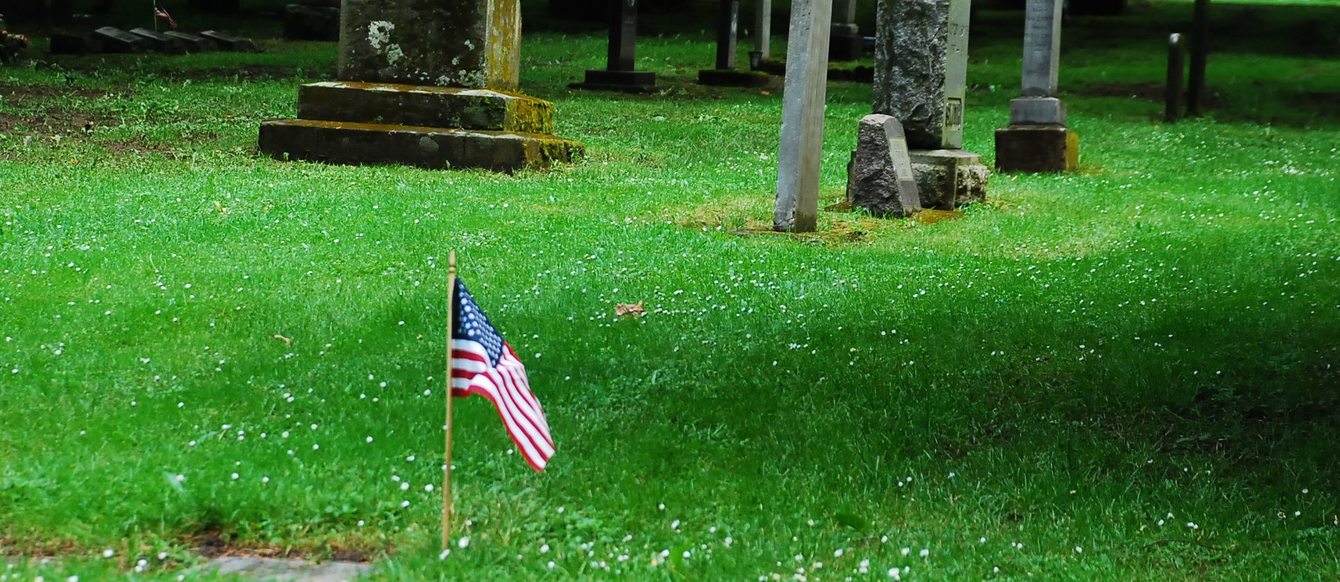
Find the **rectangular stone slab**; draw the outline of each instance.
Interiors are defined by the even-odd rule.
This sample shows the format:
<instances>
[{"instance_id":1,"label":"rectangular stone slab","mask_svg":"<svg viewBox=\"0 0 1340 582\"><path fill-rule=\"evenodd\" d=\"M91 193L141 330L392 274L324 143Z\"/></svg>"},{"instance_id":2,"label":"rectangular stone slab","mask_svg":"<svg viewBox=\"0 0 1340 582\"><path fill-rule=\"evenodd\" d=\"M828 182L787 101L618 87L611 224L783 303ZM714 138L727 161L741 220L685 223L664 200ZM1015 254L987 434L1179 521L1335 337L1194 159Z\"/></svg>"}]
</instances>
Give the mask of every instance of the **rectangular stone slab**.
<instances>
[{"instance_id":1,"label":"rectangular stone slab","mask_svg":"<svg viewBox=\"0 0 1340 582\"><path fill-rule=\"evenodd\" d=\"M186 48L183 43L179 40L148 29L138 27L130 29L130 33L144 39L152 46L155 51L171 54L181 54L186 52Z\"/></svg>"},{"instance_id":2,"label":"rectangular stone slab","mask_svg":"<svg viewBox=\"0 0 1340 582\"><path fill-rule=\"evenodd\" d=\"M337 81L303 85L299 91L298 118L303 119L481 130L489 130L552 134L554 130L553 118L554 106L550 102L535 98L480 89Z\"/></svg>"},{"instance_id":3,"label":"rectangular stone slab","mask_svg":"<svg viewBox=\"0 0 1340 582\"><path fill-rule=\"evenodd\" d=\"M219 46L213 41L201 36L175 31L165 31L163 35L179 40L186 47L188 52L195 53L217 51Z\"/></svg>"},{"instance_id":4,"label":"rectangular stone slab","mask_svg":"<svg viewBox=\"0 0 1340 582\"><path fill-rule=\"evenodd\" d=\"M433 169L464 168L480 168L496 171L511 172L527 168L544 168L556 162L567 162L582 156L583 148L579 143L551 136L525 133L468 130L307 120L264 121L260 127L259 149L274 158L340 164L397 164Z\"/></svg>"},{"instance_id":5,"label":"rectangular stone slab","mask_svg":"<svg viewBox=\"0 0 1340 582\"><path fill-rule=\"evenodd\" d=\"M258 50L254 42L250 39L233 36L222 32L211 30L201 31L200 35L213 41L222 51L237 52L257 52Z\"/></svg>"},{"instance_id":6,"label":"rectangular stone slab","mask_svg":"<svg viewBox=\"0 0 1340 582\"><path fill-rule=\"evenodd\" d=\"M113 27L100 27L92 33L92 37L101 43L103 52L112 53L144 52L150 48L147 41L126 31Z\"/></svg>"}]
</instances>

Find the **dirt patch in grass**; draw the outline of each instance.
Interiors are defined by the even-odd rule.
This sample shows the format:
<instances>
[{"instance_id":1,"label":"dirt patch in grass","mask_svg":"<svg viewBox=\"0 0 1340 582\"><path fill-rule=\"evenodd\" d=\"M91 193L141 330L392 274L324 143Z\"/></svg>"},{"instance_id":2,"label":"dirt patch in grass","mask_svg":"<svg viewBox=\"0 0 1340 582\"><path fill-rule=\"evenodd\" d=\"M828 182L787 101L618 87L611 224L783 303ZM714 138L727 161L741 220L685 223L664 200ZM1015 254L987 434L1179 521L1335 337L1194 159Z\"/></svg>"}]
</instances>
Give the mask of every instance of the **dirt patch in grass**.
<instances>
[{"instance_id":1,"label":"dirt patch in grass","mask_svg":"<svg viewBox=\"0 0 1340 582\"><path fill-rule=\"evenodd\" d=\"M93 108L80 107L74 103L110 96L124 97L126 93L75 87L65 87L45 85L0 85L0 102L6 106L0 112L0 132L23 135L44 134L68 134L92 131L95 127L120 125L116 121ZM28 131L17 131L21 126ZM12 108L19 111L8 111Z\"/></svg>"},{"instance_id":2,"label":"dirt patch in grass","mask_svg":"<svg viewBox=\"0 0 1340 582\"><path fill-rule=\"evenodd\" d=\"M329 74L286 65L248 64L234 67L216 67L193 69L165 70L154 74L174 81L263 81L301 78L315 80L331 78Z\"/></svg>"}]
</instances>

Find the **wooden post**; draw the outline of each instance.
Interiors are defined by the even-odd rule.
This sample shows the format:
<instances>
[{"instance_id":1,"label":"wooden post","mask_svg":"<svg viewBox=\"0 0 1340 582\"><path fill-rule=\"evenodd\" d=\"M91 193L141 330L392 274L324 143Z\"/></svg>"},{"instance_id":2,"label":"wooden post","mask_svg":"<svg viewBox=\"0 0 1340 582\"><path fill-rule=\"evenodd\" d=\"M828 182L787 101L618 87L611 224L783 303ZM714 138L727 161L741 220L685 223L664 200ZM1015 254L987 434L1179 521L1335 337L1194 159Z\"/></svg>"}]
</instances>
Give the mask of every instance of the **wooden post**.
<instances>
[{"instance_id":1,"label":"wooden post","mask_svg":"<svg viewBox=\"0 0 1340 582\"><path fill-rule=\"evenodd\" d=\"M1208 49L1209 19L1209 8L1210 0L1195 0L1193 12L1193 25L1190 50L1190 68L1187 95L1187 106L1186 115L1194 117L1200 116L1202 104L1204 98L1206 67Z\"/></svg>"},{"instance_id":2,"label":"wooden post","mask_svg":"<svg viewBox=\"0 0 1340 582\"><path fill-rule=\"evenodd\" d=\"M1180 108L1183 88L1182 84L1184 71L1182 37L1180 33L1174 33L1169 36L1165 96L1165 122L1171 123L1176 121L1180 115Z\"/></svg>"},{"instance_id":3,"label":"wooden post","mask_svg":"<svg viewBox=\"0 0 1340 582\"><path fill-rule=\"evenodd\" d=\"M453 420L452 416L451 343L454 332L454 310L456 279L456 256L454 250L449 253L449 273L448 284L446 353L445 404L445 458L443 483L442 550L447 551L450 545L450 523L453 509L451 494L451 469Z\"/></svg>"},{"instance_id":4,"label":"wooden post","mask_svg":"<svg viewBox=\"0 0 1340 582\"><path fill-rule=\"evenodd\" d=\"M777 190L777 199L774 214L774 229L813 233L817 228L817 204L823 141L823 130L832 6L832 0L794 0L788 38Z\"/></svg>"}]
</instances>

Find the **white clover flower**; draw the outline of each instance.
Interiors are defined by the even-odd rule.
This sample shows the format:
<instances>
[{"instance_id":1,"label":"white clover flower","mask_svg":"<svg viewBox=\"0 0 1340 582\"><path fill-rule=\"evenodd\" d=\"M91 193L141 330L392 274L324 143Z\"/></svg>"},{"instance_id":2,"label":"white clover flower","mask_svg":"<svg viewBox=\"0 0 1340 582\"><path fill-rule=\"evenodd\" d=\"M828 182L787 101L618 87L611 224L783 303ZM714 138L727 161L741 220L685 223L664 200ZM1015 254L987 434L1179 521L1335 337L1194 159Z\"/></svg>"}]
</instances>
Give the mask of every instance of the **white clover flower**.
<instances>
[{"instance_id":1,"label":"white clover flower","mask_svg":"<svg viewBox=\"0 0 1340 582\"><path fill-rule=\"evenodd\" d=\"M105 558L110 558L114 556L114 550L110 549L106 549L102 552L102 556Z\"/></svg>"},{"instance_id":2,"label":"white clover flower","mask_svg":"<svg viewBox=\"0 0 1340 582\"><path fill-rule=\"evenodd\" d=\"M469 536L463 536L457 541L458 548L463 549L467 548L470 544L471 540Z\"/></svg>"}]
</instances>

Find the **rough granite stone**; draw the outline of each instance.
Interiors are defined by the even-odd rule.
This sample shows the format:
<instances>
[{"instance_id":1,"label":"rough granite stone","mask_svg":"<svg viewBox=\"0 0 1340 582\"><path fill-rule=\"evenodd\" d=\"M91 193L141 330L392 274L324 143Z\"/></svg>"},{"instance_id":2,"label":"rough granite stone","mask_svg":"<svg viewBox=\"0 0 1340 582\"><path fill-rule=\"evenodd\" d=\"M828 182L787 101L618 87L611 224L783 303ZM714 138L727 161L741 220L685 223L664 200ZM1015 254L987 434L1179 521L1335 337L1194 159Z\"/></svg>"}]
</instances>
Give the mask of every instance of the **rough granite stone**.
<instances>
[{"instance_id":1,"label":"rough granite stone","mask_svg":"<svg viewBox=\"0 0 1340 582\"><path fill-rule=\"evenodd\" d=\"M878 0L874 82L874 112L893 116L902 122L910 147L919 149L958 148L962 146L970 0Z\"/></svg>"},{"instance_id":2,"label":"rough granite stone","mask_svg":"<svg viewBox=\"0 0 1340 582\"><path fill-rule=\"evenodd\" d=\"M909 153L921 198L922 208L944 210L953 210L973 202L985 200L989 169L983 164L979 155L961 150L914 150Z\"/></svg>"},{"instance_id":3,"label":"rough granite stone","mask_svg":"<svg viewBox=\"0 0 1340 582\"><path fill-rule=\"evenodd\" d=\"M902 128L895 118L881 114L870 114L861 119L859 124L857 146L853 152L848 174L847 199L855 206L861 207L878 216L906 216L922 209L920 197Z\"/></svg>"},{"instance_id":4,"label":"rough granite stone","mask_svg":"<svg viewBox=\"0 0 1340 582\"><path fill-rule=\"evenodd\" d=\"M308 84L300 87L298 117L303 119L481 130L490 130L553 134L553 103L536 98L487 90L425 86L334 81Z\"/></svg>"},{"instance_id":5,"label":"rough granite stone","mask_svg":"<svg viewBox=\"0 0 1340 582\"><path fill-rule=\"evenodd\" d=\"M341 21L340 50L338 76L340 80L446 86L514 91L518 88L521 18L518 0L397 0L344 0Z\"/></svg>"}]
</instances>

